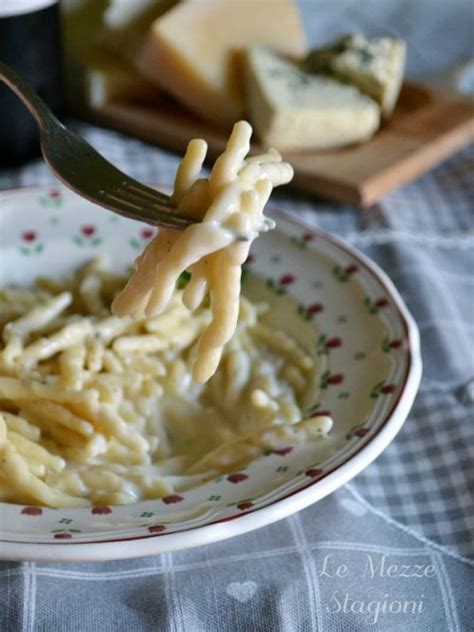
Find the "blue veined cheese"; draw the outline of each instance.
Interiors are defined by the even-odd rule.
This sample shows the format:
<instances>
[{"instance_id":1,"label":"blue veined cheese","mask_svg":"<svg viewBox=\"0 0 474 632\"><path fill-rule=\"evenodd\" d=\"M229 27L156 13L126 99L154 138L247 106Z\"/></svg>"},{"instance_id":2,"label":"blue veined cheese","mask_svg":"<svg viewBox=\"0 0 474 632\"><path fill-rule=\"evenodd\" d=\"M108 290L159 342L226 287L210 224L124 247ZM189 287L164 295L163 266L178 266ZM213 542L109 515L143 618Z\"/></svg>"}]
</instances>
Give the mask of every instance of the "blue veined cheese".
<instances>
[{"instance_id":1,"label":"blue veined cheese","mask_svg":"<svg viewBox=\"0 0 474 632\"><path fill-rule=\"evenodd\" d=\"M284 150L291 149L321 149L338 147L370 139L380 125L380 109L374 100L362 94L355 88L326 77L313 75L302 70L295 65L262 46L255 45L246 50L245 65L245 87L247 111L262 143Z\"/></svg>"},{"instance_id":2,"label":"blue veined cheese","mask_svg":"<svg viewBox=\"0 0 474 632\"><path fill-rule=\"evenodd\" d=\"M391 115L398 98L403 79L406 56L406 45L404 41L390 38L377 38L369 40L359 34L345 36L328 47L312 50L306 60L306 66L311 72L323 73L355 86L362 92L373 98L381 106L382 114L385 118Z\"/></svg>"}]
</instances>

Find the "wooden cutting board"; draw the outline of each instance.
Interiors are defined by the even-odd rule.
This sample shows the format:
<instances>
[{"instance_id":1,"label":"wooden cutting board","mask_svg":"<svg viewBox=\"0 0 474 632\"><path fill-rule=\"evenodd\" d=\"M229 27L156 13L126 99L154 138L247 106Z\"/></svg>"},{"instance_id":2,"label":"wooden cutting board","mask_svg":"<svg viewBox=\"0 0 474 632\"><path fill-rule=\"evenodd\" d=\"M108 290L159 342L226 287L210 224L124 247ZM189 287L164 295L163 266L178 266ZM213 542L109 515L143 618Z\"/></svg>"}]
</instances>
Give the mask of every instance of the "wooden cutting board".
<instances>
[{"instance_id":1,"label":"wooden cutting board","mask_svg":"<svg viewBox=\"0 0 474 632\"><path fill-rule=\"evenodd\" d=\"M450 93L419 84L405 82L397 107L392 117L369 142L340 149L299 153L285 152L284 156L295 168L294 184L308 191L330 199L367 207L376 202L389 191L417 177L474 139L474 107L473 100L455 93ZM182 153L191 138L202 137L208 141L210 159L214 159L224 148L227 133L199 120L166 96L158 93L152 103L125 101L111 102L79 113L82 118ZM254 145L251 150L259 151L258 145Z\"/></svg>"}]
</instances>

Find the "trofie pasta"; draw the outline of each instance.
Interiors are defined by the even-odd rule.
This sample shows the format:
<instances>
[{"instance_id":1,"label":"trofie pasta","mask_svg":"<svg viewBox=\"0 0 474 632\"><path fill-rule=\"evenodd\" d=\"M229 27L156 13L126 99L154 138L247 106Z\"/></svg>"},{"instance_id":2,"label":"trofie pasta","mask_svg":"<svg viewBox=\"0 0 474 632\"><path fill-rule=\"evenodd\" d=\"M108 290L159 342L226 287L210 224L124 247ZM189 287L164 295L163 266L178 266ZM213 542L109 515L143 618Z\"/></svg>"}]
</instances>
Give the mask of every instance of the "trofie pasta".
<instances>
[{"instance_id":1,"label":"trofie pasta","mask_svg":"<svg viewBox=\"0 0 474 632\"><path fill-rule=\"evenodd\" d=\"M216 371L224 346L231 338L236 328L239 308L241 268L248 255L251 243L260 233L275 225L262 214L273 187L290 182L293 176L291 165L282 161L280 154L274 149L263 155L246 158L249 151L252 128L247 122L241 121L235 125L224 152L217 160L208 178L198 178L208 149L205 141L196 139L190 142L178 170L174 186L173 199L180 213L203 220L183 231L161 230L136 262L136 269L127 285L112 304L112 311L119 316L130 315L135 318L149 317L161 314L172 297L177 280L182 272L188 270L191 274L191 279L183 294L183 304L191 310L196 310L210 291L212 319L200 337L193 369L193 378L198 382L206 382Z\"/></svg>"},{"instance_id":2,"label":"trofie pasta","mask_svg":"<svg viewBox=\"0 0 474 632\"><path fill-rule=\"evenodd\" d=\"M188 286L176 290L161 315L135 319L107 314L111 301L125 280L108 272L102 260L95 260L62 282L38 278L36 289L0 289L0 327L3 341L0 347L0 500L57 507L77 507L101 504L122 504L161 496L196 485L223 472L232 472L275 447L301 443L309 438L326 437L333 423L325 416L304 418L304 412L315 400L322 367L290 337L265 325L266 304L254 304L241 296L239 303L239 323L235 334L225 348L218 372L204 385L192 380L192 368L199 340L213 318L209 306L202 305L191 313L181 302ZM94 302L82 292L94 277Z\"/></svg>"},{"instance_id":3,"label":"trofie pasta","mask_svg":"<svg viewBox=\"0 0 474 632\"><path fill-rule=\"evenodd\" d=\"M269 327L265 321L266 303L253 303L241 295L241 269L253 240L273 224L262 213L273 187L291 180L292 170L275 151L247 159L252 128L242 121L236 124L223 154L218 158L208 178L199 177L208 146L201 140L192 140L176 174L173 197L179 211L201 220L184 231L161 230L137 260L135 270L125 287L125 278L111 273L104 259L94 259L64 281L40 277L33 289L9 288L0 291L0 500L56 507L82 507L105 504L122 504L165 496L242 467L271 449L326 437L333 424L327 416L304 416L317 399L322 359L313 358L289 335Z\"/></svg>"}]
</instances>

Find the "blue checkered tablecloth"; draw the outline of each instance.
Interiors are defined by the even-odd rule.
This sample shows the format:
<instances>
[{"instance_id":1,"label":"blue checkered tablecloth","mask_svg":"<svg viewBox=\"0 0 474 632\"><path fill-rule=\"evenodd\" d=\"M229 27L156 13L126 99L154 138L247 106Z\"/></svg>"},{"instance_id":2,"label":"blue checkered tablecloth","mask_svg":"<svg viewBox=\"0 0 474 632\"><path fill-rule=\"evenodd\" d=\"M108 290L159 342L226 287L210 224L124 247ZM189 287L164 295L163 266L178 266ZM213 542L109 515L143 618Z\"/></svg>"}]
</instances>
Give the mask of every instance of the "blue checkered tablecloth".
<instances>
[{"instance_id":1,"label":"blue checkered tablecloth","mask_svg":"<svg viewBox=\"0 0 474 632\"><path fill-rule=\"evenodd\" d=\"M465 631L473 629L474 503L474 360L473 356L474 294L473 147L468 147L442 165L363 212L292 192L276 193L274 203L293 212L311 224L333 232L368 254L390 274L419 324L425 374L413 410L399 435L378 459L348 485L304 511L274 525L223 543L156 557L115 562L72 564L0 562L0 629L7 632L143 630L180 632L237 631L305 632L314 631ZM408 74L429 78L472 56L473 4L464 0L366 0L363 4L354 0L301 0L311 41L326 40L341 32L362 31L370 35L384 33L405 37L409 47ZM143 181L171 182L178 161L177 156L109 131L80 124L80 130L95 147L121 169ZM0 189L55 181L40 161L20 169L0 172Z\"/></svg>"}]
</instances>

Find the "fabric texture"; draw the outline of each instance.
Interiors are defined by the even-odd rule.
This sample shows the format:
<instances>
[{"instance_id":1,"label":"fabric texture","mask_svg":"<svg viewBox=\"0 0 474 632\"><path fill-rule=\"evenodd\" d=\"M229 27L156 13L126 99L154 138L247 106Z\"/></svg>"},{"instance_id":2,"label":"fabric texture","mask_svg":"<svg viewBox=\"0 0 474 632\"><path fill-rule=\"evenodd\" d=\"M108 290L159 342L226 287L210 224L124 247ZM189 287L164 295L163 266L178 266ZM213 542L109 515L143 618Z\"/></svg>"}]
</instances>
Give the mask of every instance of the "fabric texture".
<instances>
[{"instance_id":1,"label":"fabric texture","mask_svg":"<svg viewBox=\"0 0 474 632\"><path fill-rule=\"evenodd\" d=\"M289 210L313 225L333 232L372 257L393 279L420 327L424 368L421 389L407 421L396 439L373 464L338 492L286 520L232 540L182 552L126 561L74 564L0 562L0 629L7 631L49 632L142 631L302 631L466 631L472 628L473 607L472 590L474 560L474 367L473 352L474 294L473 147L469 147L418 180L388 195L378 204L363 212L293 192L275 193L273 204ZM473 7L471 1L353 0L303 0L301 4L310 41L324 41L348 31L401 36L409 42L408 73L416 77L433 77L472 55ZM87 140L120 168L141 181L171 183L179 157L113 132L75 123ZM20 169L0 172L0 189L55 182L41 160Z\"/></svg>"}]
</instances>

